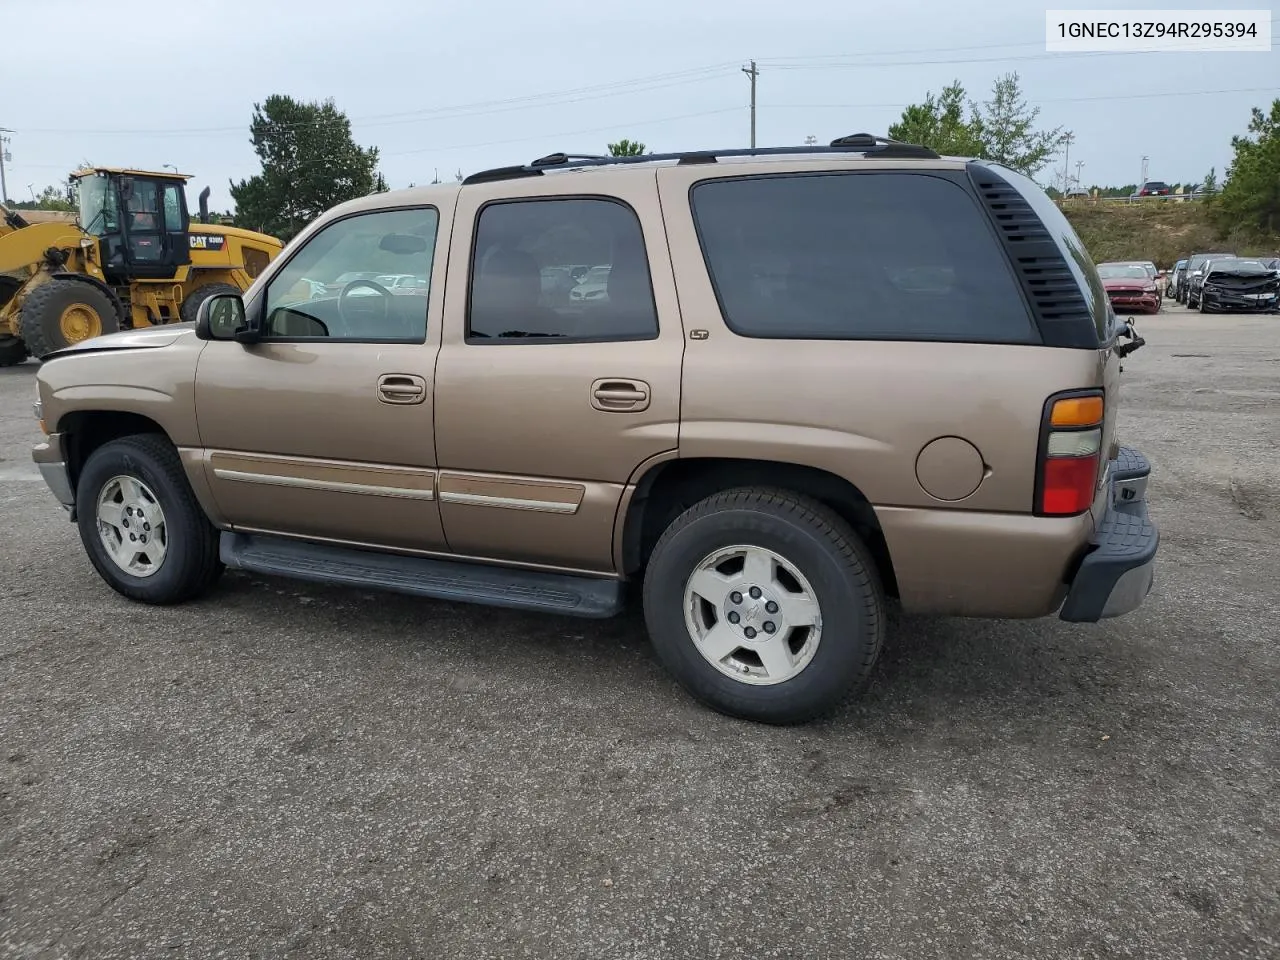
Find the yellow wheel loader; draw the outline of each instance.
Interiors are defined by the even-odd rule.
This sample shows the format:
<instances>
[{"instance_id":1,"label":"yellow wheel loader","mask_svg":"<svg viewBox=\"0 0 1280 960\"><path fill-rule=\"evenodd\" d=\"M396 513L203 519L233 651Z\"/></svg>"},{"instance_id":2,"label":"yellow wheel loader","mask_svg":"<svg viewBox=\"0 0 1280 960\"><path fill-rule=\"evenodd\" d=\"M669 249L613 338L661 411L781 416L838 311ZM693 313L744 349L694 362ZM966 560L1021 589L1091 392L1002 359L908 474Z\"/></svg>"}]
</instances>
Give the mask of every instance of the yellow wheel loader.
<instances>
[{"instance_id":1,"label":"yellow wheel loader","mask_svg":"<svg viewBox=\"0 0 1280 960\"><path fill-rule=\"evenodd\" d=\"M0 367L20 363L29 355L42 359L56 350L96 336L130 328L194 320L201 301L217 293L243 292L284 246L278 238L234 227L208 223L207 188L201 193L199 223L190 218L184 188L189 175L116 168L90 168L71 174L72 195L78 197L78 215L63 219L0 207Z\"/></svg>"}]
</instances>

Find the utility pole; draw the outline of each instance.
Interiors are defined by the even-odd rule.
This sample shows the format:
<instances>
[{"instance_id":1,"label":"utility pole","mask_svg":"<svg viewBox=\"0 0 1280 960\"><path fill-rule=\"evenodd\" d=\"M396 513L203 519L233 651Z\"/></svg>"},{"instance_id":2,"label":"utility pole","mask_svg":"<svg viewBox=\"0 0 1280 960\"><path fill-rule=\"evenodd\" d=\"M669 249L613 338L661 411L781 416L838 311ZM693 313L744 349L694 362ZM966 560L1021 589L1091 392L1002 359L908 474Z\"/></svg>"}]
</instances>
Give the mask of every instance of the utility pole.
<instances>
[{"instance_id":1,"label":"utility pole","mask_svg":"<svg viewBox=\"0 0 1280 960\"><path fill-rule=\"evenodd\" d=\"M1148 174L1148 163L1149 157L1145 155L1142 158L1142 166L1141 179L1139 183L1139 190L1141 190L1142 186L1146 183Z\"/></svg>"},{"instance_id":2,"label":"utility pole","mask_svg":"<svg viewBox=\"0 0 1280 960\"><path fill-rule=\"evenodd\" d=\"M0 128L0 203L8 204L7 185L5 180L4 163L7 160L11 160L11 156L7 150L7 146L11 141L5 134L15 132L7 128Z\"/></svg>"},{"instance_id":3,"label":"utility pole","mask_svg":"<svg viewBox=\"0 0 1280 960\"><path fill-rule=\"evenodd\" d=\"M1081 182L1080 171L1085 161L1077 161L1075 165L1076 167L1076 174L1075 183L1077 188L1081 187Z\"/></svg>"},{"instance_id":4,"label":"utility pole","mask_svg":"<svg viewBox=\"0 0 1280 960\"><path fill-rule=\"evenodd\" d=\"M755 61L751 59L749 68L742 68L742 72L750 77L750 146L754 149L756 145L756 130L757 80L759 73Z\"/></svg>"},{"instance_id":5,"label":"utility pole","mask_svg":"<svg viewBox=\"0 0 1280 960\"><path fill-rule=\"evenodd\" d=\"M1074 140L1074 134L1069 131L1063 135L1063 142L1065 146L1064 155L1064 163L1063 192L1065 193L1069 187L1069 168L1068 164L1069 158L1069 150L1070 146Z\"/></svg>"}]
</instances>

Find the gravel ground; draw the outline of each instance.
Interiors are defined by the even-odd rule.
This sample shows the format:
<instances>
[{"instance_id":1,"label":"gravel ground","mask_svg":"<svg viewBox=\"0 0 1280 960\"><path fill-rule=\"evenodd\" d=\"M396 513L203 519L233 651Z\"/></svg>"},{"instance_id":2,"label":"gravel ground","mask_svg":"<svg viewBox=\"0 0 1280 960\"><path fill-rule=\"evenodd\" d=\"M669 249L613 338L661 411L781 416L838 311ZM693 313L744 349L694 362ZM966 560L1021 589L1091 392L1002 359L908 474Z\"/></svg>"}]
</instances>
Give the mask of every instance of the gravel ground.
<instances>
[{"instance_id":1,"label":"gravel ground","mask_svg":"<svg viewBox=\"0 0 1280 960\"><path fill-rule=\"evenodd\" d=\"M0 571L0 956L11 957L827 958L1022 957L1260 958L1280 956L1280 549L1280 318L1201 317L1174 307L1138 323L1149 344L1127 361L1122 431L1154 464L1149 496L1163 536L1155 593L1135 615L1100 625L897 618L872 687L837 719L785 730L732 721L693 705L655 664L637 616L602 622L561 619L228 575L210 599L176 610L131 606L104 587L30 461L33 364L0 371Z\"/></svg>"}]
</instances>

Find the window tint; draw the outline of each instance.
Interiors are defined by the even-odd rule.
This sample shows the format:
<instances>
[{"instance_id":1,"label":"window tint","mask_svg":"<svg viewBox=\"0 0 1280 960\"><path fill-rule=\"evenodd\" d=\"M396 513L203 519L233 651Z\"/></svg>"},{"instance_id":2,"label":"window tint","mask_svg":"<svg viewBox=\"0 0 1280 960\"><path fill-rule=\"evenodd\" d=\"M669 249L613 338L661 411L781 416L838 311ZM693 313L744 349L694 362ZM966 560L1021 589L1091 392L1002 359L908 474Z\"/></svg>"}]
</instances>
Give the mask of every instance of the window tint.
<instances>
[{"instance_id":1,"label":"window tint","mask_svg":"<svg viewBox=\"0 0 1280 960\"><path fill-rule=\"evenodd\" d=\"M996 342L1034 342L1037 336L1015 278L979 209L961 187L939 178L912 173L806 175L711 181L695 186L692 197L698 231L728 326L746 336L816 339L915 339Z\"/></svg>"},{"instance_id":2,"label":"window tint","mask_svg":"<svg viewBox=\"0 0 1280 960\"><path fill-rule=\"evenodd\" d=\"M658 325L641 225L632 209L612 200L574 198L493 203L482 209L477 226L468 315L468 338L483 342L499 339L562 338L593 340L651 339L657 335Z\"/></svg>"},{"instance_id":3,"label":"window tint","mask_svg":"<svg viewBox=\"0 0 1280 960\"><path fill-rule=\"evenodd\" d=\"M340 340L423 342L426 334L428 298L439 214L433 207L365 213L338 220L311 237L270 282L266 294L265 337L278 339L321 338Z\"/></svg>"}]
</instances>

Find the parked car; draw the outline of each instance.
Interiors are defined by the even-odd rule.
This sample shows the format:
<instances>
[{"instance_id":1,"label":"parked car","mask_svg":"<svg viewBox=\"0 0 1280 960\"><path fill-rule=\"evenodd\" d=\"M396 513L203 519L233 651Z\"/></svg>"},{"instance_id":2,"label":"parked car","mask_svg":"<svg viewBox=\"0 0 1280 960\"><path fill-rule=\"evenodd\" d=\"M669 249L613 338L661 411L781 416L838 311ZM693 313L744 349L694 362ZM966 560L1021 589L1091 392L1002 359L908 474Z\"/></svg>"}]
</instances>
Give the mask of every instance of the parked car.
<instances>
[{"instance_id":1,"label":"parked car","mask_svg":"<svg viewBox=\"0 0 1280 960\"><path fill-rule=\"evenodd\" d=\"M608 291L610 272L611 267L608 263L591 267L582 277L576 286L571 290L569 295L571 301L583 301L600 300L607 301L609 297Z\"/></svg>"},{"instance_id":2,"label":"parked car","mask_svg":"<svg viewBox=\"0 0 1280 960\"><path fill-rule=\"evenodd\" d=\"M1192 254L1188 259L1184 281L1179 291L1180 301L1190 308L1195 308L1199 305L1196 299L1198 294L1199 284L1202 279L1204 264L1211 259L1220 258L1234 258L1235 254L1231 252L1220 252L1216 253L1202 253Z\"/></svg>"},{"instance_id":3,"label":"parked car","mask_svg":"<svg viewBox=\"0 0 1280 960\"><path fill-rule=\"evenodd\" d=\"M1155 281L1150 272L1142 263L1129 263L1105 262L1097 265L1097 271L1112 306L1117 312L1136 310L1152 314L1159 312L1161 304L1160 294Z\"/></svg>"},{"instance_id":4,"label":"parked car","mask_svg":"<svg viewBox=\"0 0 1280 960\"><path fill-rule=\"evenodd\" d=\"M1179 287L1183 277L1187 260L1185 259L1180 259L1175 262L1173 267L1169 272L1163 296L1177 300Z\"/></svg>"},{"instance_id":5,"label":"parked car","mask_svg":"<svg viewBox=\"0 0 1280 960\"><path fill-rule=\"evenodd\" d=\"M1150 180L1141 185L1134 196L1138 197L1165 196L1172 194L1172 188L1166 182L1155 180Z\"/></svg>"},{"instance_id":6,"label":"parked car","mask_svg":"<svg viewBox=\"0 0 1280 960\"><path fill-rule=\"evenodd\" d=\"M1240 258L1220 258L1206 262L1197 298L1200 313L1227 312L1276 312L1280 305L1280 282L1275 271L1259 260Z\"/></svg>"},{"instance_id":7,"label":"parked car","mask_svg":"<svg viewBox=\"0 0 1280 960\"><path fill-rule=\"evenodd\" d=\"M338 205L303 230L245 293L208 298L195 323L122 331L55 354L37 369L35 414L46 436L32 455L106 584L138 603L175 604L210 592L224 567L366 589L588 617L617 615L635 583L658 658L693 696L725 713L773 723L801 722L831 710L867 680L883 645L889 598L905 613L1095 622L1136 610L1151 590L1159 535L1146 507L1149 462L1119 440L1121 361L1144 343L1132 324L1119 322L1083 244L1056 204L1027 176L988 161L945 158L926 148L858 133L821 148L703 150L628 160L558 156L474 174L460 182L373 194ZM372 270L428 277L430 296L286 299L296 280ZM606 300L545 306L539 268L574 262L585 247L610 264Z\"/></svg>"}]
</instances>

